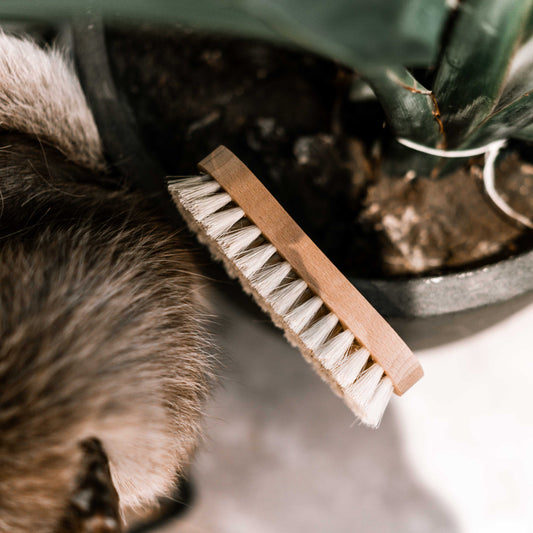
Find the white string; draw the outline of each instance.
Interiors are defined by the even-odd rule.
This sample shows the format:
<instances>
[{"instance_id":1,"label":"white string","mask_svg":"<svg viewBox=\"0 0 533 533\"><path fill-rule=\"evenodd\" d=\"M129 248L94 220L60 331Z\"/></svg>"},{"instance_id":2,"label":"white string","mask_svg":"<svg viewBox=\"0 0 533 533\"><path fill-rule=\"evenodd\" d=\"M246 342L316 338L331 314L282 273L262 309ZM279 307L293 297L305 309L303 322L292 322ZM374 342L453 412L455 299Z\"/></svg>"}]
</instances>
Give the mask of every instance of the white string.
<instances>
[{"instance_id":1,"label":"white string","mask_svg":"<svg viewBox=\"0 0 533 533\"><path fill-rule=\"evenodd\" d=\"M396 139L399 143L417 151L436 156L446 158L456 158L471 157L485 154L495 147L498 147L498 152L505 144L507 140L498 140L484 146L465 150L443 150L429 147L403 138Z\"/></svg>"},{"instance_id":2,"label":"white string","mask_svg":"<svg viewBox=\"0 0 533 533\"><path fill-rule=\"evenodd\" d=\"M505 215L528 228L533 229L533 221L512 209L498 193L495 186L495 163L500 151L506 144L507 140L498 140L481 147L465 150L442 150L425 146L407 139L400 138L396 140L401 144L417 151L431 155L446 158L455 158L470 157L484 154L483 180L485 192L496 207L502 211Z\"/></svg>"},{"instance_id":3,"label":"white string","mask_svg":"<svg viewBox=\"0 0 533 533\"><path fill-rule=\"evenodd\" d=\"M502 146L494 147L485 154L485 158L483 176L484 187L487 194L491 200L504 214L530 229L533 229L533 223L531 220L512 209L498 193L495 186L495 171L494 173L495 162Z\"/></svg>"}]
</instances>

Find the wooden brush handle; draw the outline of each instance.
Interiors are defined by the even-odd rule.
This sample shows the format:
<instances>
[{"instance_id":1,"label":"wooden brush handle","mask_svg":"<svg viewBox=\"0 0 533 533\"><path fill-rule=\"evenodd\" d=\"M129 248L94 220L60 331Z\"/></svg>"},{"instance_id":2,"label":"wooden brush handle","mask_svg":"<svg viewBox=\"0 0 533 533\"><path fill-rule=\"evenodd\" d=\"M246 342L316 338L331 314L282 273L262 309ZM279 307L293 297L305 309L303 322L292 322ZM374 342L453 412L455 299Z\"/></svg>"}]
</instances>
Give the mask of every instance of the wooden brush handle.
<instances>
[{"instance_id":1,"label":"wooden brush handle","mask_svg":"<svg viewBox=\"0 0 533 533\"><path fill-rule=\"evenodd\" d=\"M260 229L263 234L276 248L280 256L284 257L298 274L323 301L328 308L337 316L344 327L352 332L360 344L368 349L374 361L378 363L392 380L395 392L401 395L423 376L423 371L419 363L405 343L385 320L330 261L294 221L243 162L224 146L221 146L199 163L199 168L212 176L243 210L248 218Z\"/></svg>"}]
</instances>

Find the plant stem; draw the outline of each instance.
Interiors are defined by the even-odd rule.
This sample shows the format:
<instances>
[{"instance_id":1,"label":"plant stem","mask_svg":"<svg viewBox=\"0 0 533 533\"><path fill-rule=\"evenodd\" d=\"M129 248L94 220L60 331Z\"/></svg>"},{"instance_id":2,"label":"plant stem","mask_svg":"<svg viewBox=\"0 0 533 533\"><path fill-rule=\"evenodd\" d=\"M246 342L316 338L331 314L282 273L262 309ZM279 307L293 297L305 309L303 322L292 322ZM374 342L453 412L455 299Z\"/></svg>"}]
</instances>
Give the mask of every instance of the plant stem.
<instances>
[{"instance_id":1,"label":"plant stem","mask_svg":"<svg viewBox=\"0 0 533 533\"><path fill-rule=\"evenodd\" d=\"M427 146L441 148L445 146L445 139L439 109L436 103L433 93L420 84L407 69L395 66L372 69L361 74L372 88L383 107L393 133L396 138L405 138ZM412 169L421 174L427 174L436 166L440 158L411 150L396 143L390 147L387 157L391 160L387 168L394 173L401 174Z\"/></svg>"}]
</instances>

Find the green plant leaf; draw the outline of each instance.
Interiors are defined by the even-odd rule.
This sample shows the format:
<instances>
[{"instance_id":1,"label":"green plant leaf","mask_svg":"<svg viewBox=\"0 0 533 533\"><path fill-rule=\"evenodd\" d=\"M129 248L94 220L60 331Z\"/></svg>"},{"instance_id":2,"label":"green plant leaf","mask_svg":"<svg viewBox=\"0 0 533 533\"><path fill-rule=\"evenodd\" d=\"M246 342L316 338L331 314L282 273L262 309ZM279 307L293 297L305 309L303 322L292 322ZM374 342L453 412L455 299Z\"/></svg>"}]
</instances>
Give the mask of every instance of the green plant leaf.
<instances>
[{"instance_id":1,"label":"green plant leaf","mask_svg":"<svg viewBox=\"0 0 533 533\"><path fill-rule=\"evenodd\" d=\"M529 142L533 142L533 124L529 126L524 128L523 128L517 132L514 133L513 136L516 139Z\"/></svg>"},{"instance_id":2,"label":"green plant leaf","mask_svg":"<svg viewBox=\"0 0 533 533\"><path fill-rule=\"evenodd\" d=\"M524 31L524 40L526 40L530 39L533 35L533 11L529 16L526 23Z\"/></svg>"},{"instance_id":3,"label":"green plant leaf","mask_svg":"<svg viewBox=\"0 0 533 533\"><path fill-rule=\"evenodd\" d=\"M481 122L487 118L498 102L511 58L516 47L522 38L524 29L531 13L532 0L516 0L509 2L502 0L465 0L459 4L459 12L437 73L434 90L442 116L448 148L455 148L462 145Z\"/></svg>"},{"instance_id":4,"label":"green plant leaf","mask_svg":"<svg viewBox=\"0 0 533 533\"><path fill-rule=\"evenodd\" d=\"M526 93L515 101L492 115L484 122L480 126L469 142L470 146L486 144L495 140L513 138L518 138L523 139L527 138L526 130L533 125L533 90L532 93Z\"/></svg>"},{"instance_id":5,"label":"green plant leaf","mask_svg":"<svg viewBox=\"0 0 533 533\"><path fill-rule=\"evenodd\" d=\"M363 78L370 85L383 107L392 130L397 137L401 137L430 146L438 146L442 141L441 131L431 91L422 86L405 68L390 66L378 69L373 69L362 73Z\"/></svg>"},{"instance_id":6,"label":"green plant leaf","mask_svg":"<svg viewBox=\"0 0 533 533\"><path fill-rule=\"evenodd\" d=\"M507 77L503 92L494 110L476 129L469 140L470 145L478 145L501 139L512 138L528 139L529 135L526 130L530 129L533 125L533 99L531 95L533 91L533 39L531 38L515 53Z\"/></svg>"},{"instance_id":7,"label":"green plant leaf","mask_svg":"<svg viewBox=\"0 0 533 533\"><path fill-rule=\"evenodd\" d=\"M523 95L533 88L533 39L529 39L515 54L508 73L504 89L493 114L515 102Z\"/></svg>"},{"instance_id":8,"label":"green plant leaf","mask_svg":"<svg viewBox=\"0 0 533 533\"><path fill-rule=\"evenodd\" d=\"M442 127L432 92L428 90L417 81L408 70L400 67L391 66L371 70L362 73L363 78L369 84L381 103L395 138L404 138L430 147L442 147L443 141ZM402 174L409 170L414 169L423 174L429 173L438 162L439 158L418 152L397 144L389 148L388 158L392 159L393 163L387 166L387 172L394 174Z\"/></svg>"},{"instance_id":9,"label":"green plant leaf","mask_svg":"<svg viewBox=\"0 0 533 533\"><path fill-rule=\"evenodd\" d=\"M177 23L192 25L208 31L218 31L269 40L302 47L336 60L354 68L371 65L401 64L427 66L436 58L441 31L446 21L448 9L444 0L303 0L91 0L1 0L0 5L0 17L8 17L52 20L86 13L88 9L109 18L170 24Z\"/></svg>"}]
</instances>

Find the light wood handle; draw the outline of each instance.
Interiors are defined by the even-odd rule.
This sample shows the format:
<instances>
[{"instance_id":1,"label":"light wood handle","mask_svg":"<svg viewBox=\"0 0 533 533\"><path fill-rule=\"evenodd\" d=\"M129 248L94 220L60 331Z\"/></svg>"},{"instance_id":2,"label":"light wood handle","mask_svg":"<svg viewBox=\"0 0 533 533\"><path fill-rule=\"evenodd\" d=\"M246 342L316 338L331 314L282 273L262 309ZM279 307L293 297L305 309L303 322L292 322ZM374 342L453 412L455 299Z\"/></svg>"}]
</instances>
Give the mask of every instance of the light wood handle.
<instances>
[{"instance_id":1,"label":"light wood handle","mask_svg":"<svg viewBox=\"0 0 533 533\"><path fill-rule=\"evenodd\" d=\"M260 229L263 234L276 248L279 254L287 260L295 271L337 316L344 327L352 332L359 343L368 349L372 357L392 380L395 392L401 395L423 376L423 371L419 363L405 343L385 320L332 263L295 222L268 191L253 173L227 148L222 145L199 163L199 168L212 176L243 210L248 218Z\"/></svg>"}]
</instances>

